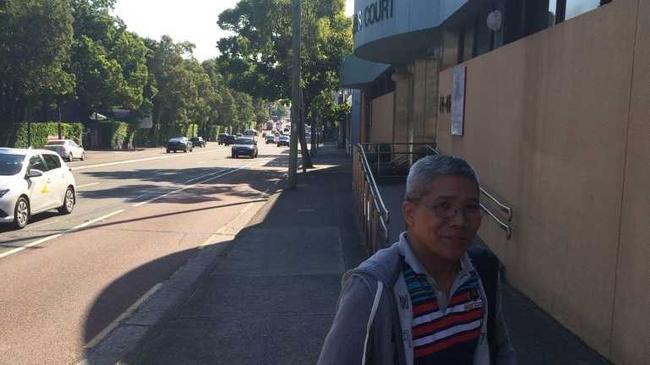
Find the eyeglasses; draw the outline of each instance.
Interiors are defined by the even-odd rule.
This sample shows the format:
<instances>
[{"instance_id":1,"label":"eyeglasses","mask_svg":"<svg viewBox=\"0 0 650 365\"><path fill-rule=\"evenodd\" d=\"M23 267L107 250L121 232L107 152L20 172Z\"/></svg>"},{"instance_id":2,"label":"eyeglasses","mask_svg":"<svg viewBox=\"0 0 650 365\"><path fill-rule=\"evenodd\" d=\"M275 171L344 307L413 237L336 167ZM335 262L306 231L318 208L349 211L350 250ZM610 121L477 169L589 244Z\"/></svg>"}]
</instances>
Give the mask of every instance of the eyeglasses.
<instances>
[{"instance_id":1,"label":"eyeglasses","mask_svg":"<svg viewBox=\"0 0 650 365\"><path fill-rule=\"evenodd\" d=\"M469 220L478 220L482 218L483 212L481 207L479 203L474 203L470 204L460 207L449 202L442 202L432 205L424 205L429 209L438 217L442 219L451 219L455 217L458 213L462 211L464 217Z\"/></svg>"}]
</instances>

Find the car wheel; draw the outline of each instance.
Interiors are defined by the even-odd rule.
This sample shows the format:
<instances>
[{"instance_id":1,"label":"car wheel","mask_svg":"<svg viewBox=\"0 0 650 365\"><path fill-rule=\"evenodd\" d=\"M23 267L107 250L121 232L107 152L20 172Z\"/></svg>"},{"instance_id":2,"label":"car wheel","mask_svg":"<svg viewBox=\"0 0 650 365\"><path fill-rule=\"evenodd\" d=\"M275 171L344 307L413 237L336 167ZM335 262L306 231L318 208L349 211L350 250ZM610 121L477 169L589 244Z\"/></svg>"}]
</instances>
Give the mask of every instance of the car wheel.
<instances>
[{"instance_id":1,"label":"car wheel","mask_svg":"<svg viewBox=\"0 0 650 365\"><path fill-rule=\"evenodd\" d=\"M57 209L59 212L64 215L71 214L74 208L75 204L75 196L74 191L72 187L68 187L66 190L64 198L63 205Z\"/></svg>"},{"instance_id":2,"label":"car wheel","mask_svg":"<svg viewBox=\"0 0 650 365\"><path fill-rule=\"evenodd\" d=\"M28 223L30 219L30 210L29 203L26 197L21 196L16 203L14 211L14 219L13 224L15 228L19 229L23 229Z\"/></svg>"},{"instance_id":3,"label":"car wheel","mask_svg":"<svg viewBox=\"0 0 650 365\"><path fill-rule=\"evenodd\" d=\"M81 161L84 161L85 159L85 152L82 152L81 158L80 156Z\"/></svg>"},{"instance_id":4,"label":"car wheel","mask_svg":"<svg viewBox=\"0 0 650 365\"><path fill-rule=\"evenodd\" d=\"M275 145L278 147L280 147L280 144Z\"/></svg>"},{"instance_id":5,"label":"car wheel","mask_svg":"<svg viewBox=\"0 0 650 365\"><path fill-rule=\"evenodd\" d=\"M170 151L169 148L168 150L167 148L166 153L168 153L169 155Z\"/></svg>"},{"instance_id":6,"label":"car wheel","mask_svg":"<svg viewBox=\"0 0 650 365\"><path fill-rule=\"evenodd\" d=\"M67 158L68 163L69 162L72 162L73 161L73 157L72 153L70 153Z\"/></svg>"}]
</instances>

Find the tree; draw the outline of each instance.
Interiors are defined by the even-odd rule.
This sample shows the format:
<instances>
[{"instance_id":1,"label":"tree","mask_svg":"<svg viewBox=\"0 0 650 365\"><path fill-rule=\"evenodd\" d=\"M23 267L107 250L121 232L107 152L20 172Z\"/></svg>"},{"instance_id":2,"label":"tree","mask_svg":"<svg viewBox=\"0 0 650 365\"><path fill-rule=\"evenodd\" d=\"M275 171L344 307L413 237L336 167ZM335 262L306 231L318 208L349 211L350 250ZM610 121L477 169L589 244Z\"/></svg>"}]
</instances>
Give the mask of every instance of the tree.
<instances>
[{"instance_id":1,"label":"tree","mask_svg":"<svg viewBox=\"0 0 650 365\"><path fill-rule=\"evenodd\" d=\"M269 109L271 104L262 99L256 98L253 103L254 104L254 108L255 120L257 127L264 126L266 122L270 120L270 113Z\"/></svg>"},{"instance_id":2,"label":"tree","mask_svg":"<svg viewBox=\"0 0 650 365\"><path fill-rule=\"evenodd\" d=\"M254 97L270 100L288 99L290 95L289 74L291 48L291 20L290 2L286 0L241 0L235 8L224 11L219 17L218 23L221 28L233 32L233 36L219 40L218 45L221 52L220 61L227 73L238 76L226 80L230 86L238 90L250 92ZM302 0L303 20L302 55L301 59L302 73L301 85L304 101L302 124L307 118L313 125L325 111L319 109L325 103L313 103L319 98L325 98L338 88L340 64L345 55L351 53L352 45L351 20L344 15L344 0ZM310 156L306 151L304 134L300 138L306 164L310 164Z\"/></svg>"},{"instance_id":3,"label":"tree","mask_svg":"<svg viewBox=\"0 0 650 365\"><path fill-rule=\"evenodd\" d=\"M29 109L55 102L59 96L71 94L75 85L73 75L68 71L73 35L71 10L67 0L6 0L0 3L0 123L4 145L13 145L16 136L17 124L25 119Z\"/></svg>"},{"instance_id":4,"label":"tree","mask_svg":"<svg viewBox=\"0 0 650 365\"><path fill-rule=\"evenodd\" d=\"M72 6L75 19L74 23L75 39L72 56L72 68L77 80L77 104L85 115L97 110L107 113L115 106L141 112L135 114L145 114L151 103L147 101L145 110L140 109L145 101L145 87L149 86L148 92L152 92L147 67L147 48L142 39L135 34L128 31L122 21L112 16L109 11L113 4L114 0L72 0Z\"/></svg>"}]
</instances>

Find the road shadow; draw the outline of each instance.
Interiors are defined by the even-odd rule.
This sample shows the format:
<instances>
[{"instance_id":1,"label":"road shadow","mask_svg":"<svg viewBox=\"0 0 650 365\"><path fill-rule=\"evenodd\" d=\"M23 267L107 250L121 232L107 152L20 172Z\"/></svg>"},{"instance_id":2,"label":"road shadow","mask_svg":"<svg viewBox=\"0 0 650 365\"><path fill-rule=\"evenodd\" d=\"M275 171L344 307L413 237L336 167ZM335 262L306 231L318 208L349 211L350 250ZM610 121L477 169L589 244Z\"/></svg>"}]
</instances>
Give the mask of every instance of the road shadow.
<instances>
[{"instance_id":1,"label":"road shadow","mask_svg":"<svg viewBox=\"0 0 650 365\"><path fill-rule=\"evenodd\" d=\"M345 258L356 257L345 264L346 269L358 264L363 256L363 249L358 245L359 237L355 227L353 211L349 206L351 191L349 182L339 177L335 170L348 170L350 165L340 164L301 177L301 186L307 187L296 190L283 190L274 197L233 240L215 246L236 247L238 240L259 229L281 229L291 231L295 228L321 229L325 227L337 227L346 247L355 247L354 256L344 247ZM216 254L199 279L192 283L177 302L171 303L161 320L155 324L148 322L152 315L146 308L124 321L126 327L116 331L131 331L140 333L142 342L120 344L132 350L137 345L143 349L124 358L111 357L110 350L115 343L111 342L118 336L108 336L106 341L85 352L88 365L113 364L121 360L121 364L192 364L205 363L196 359L214 359L210 363L225 363L215 355L221 350L219 344L232 339L219 337L228 332L225 323L211 334L195 328L191 333L170 332L160 333L158 325L176 323L179 308L190 302L202 301L197 295L201 287L219 285L209 277L228 259L230 251L224 247L222 252ZM133 303L161 280L147 276L155 272L173 275L168 266L188 264L200 258L201 250L189 250L155 260L135 269L114 281L97 297L87 313L82 341L87 344ZM282 353L286 351L302 355L307 363L314 363L331 319L331 314L319 315L317 325L312 324L308 336L293 334L293 343L267 351ZM329 278L326 284L318 285L318 276L298 280L314 280L315 287L322 291L327 285L327 305L322 309L328 314L334 310L340 280L338 276ZM279 177L284 177L284 173L266 170L265 176L253 175L247 176L269 183ZM259 332L253 328L240 328L247 333L258 332L259 336L266 338L268 330L265 318L259 318ZM300 328L300 318L293 318L287 328ZM221 323L218 319L221 314L215 313L214 321L205 324L204 328ZM263 189L263 184L255 181L247 181L259 191ZM261 344L252 339L253 352L259 351ZM141 281L136 288L130 288L130 282ZM273 249L273 237L269 237L269 249ZM147 304L142 308L154 307L162 304ZM239 319L228 318L228 324ZM272 307L279 311L291 309ZM156 297L152 297L151 303L156 302ZM163 290L155 295L164 295ZM312 310L320 311L320 307ZM243 317L251 317L242 313Z\"/></svg>"},{"instance_id":2,"label":"road shadow","mask_svg":"<svg viewBox=\"0 0 650 365\"><path fill-rule=\"evenodd\" d=\"M119 180L134 179L142 183L91 190L82 190L78 194L81 199L109 199L120 198L129 203L138 203L155 199L150 203L162 203L193 204L202 202L221 201L226 197L233 196L243 198L250 198L259 196L265 193L274 182L283 178L285 172L275 171L264 171L249 169L237 169L231 168L226 169L188 168L179 170L167 169L125 171L105 172L90 172L89 175L106 180Z\"/></svg>"}]
</instances>

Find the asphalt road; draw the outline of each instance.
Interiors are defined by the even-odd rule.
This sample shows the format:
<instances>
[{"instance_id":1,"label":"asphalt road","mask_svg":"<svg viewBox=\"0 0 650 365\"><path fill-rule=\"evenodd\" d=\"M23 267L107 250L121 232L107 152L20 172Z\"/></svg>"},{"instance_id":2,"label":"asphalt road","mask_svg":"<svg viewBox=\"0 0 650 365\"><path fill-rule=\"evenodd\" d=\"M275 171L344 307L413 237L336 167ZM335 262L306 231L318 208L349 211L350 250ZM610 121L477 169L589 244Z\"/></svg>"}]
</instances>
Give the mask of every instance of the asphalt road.
<instances>
[{"instance_id":1,"label":"asphalt road","mask_svg":"<svg viewBox=\"0 0 650 365\"><path fill-rule=\"evenodd\" d=\"M205 149L196 148L193 153L167 154L161 149L127 152L90 152L87 161L76 161L69 164L76 178L78 189L76 210L69 216L61 216L54 212L38 215L28 227L19 232L0 225L0 364L74 364L83 354L85 347L94 345L121 315L175 272L205 244L209 243L226 228L242 226L247 218L264 205L268 197L282 187L286 170L288 149L265 144L261 140L259 158L231 159L229 148L211 143Z\"/></svg>"}]
</instances>

